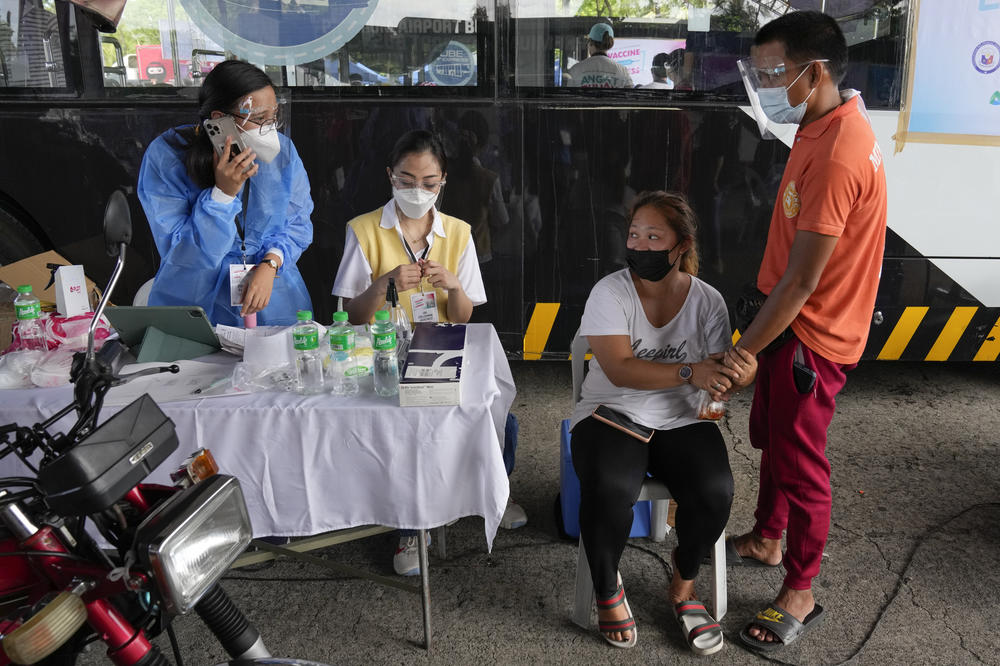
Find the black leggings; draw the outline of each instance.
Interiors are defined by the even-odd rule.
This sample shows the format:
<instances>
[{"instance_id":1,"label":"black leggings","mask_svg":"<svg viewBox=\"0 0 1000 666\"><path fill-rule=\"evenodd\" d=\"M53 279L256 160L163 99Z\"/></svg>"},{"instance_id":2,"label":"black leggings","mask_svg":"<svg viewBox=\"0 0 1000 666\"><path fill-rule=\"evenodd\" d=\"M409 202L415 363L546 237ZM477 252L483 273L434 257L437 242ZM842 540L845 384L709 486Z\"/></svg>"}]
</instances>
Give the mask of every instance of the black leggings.
<instances>
[{"instance_id":1,"label":"black leggings","mask_svg":"<svg viewBox=\"0 0 1000 666\"><path fill-rule=\"evenodd\" d=\"M678 541L676 564L683 579L695 579L701 563L721 534L728 520L734 489L725 443L718 427L712 422L701 422L670 430L656 431L648 445L588 416L574 427L572 433L572 460L581 485L580 528L598 598L608 598L616 592L618 566L633 520L633 508L647 472L665 484L677 502L676 527Z\"/></svg>"}]
</instances>

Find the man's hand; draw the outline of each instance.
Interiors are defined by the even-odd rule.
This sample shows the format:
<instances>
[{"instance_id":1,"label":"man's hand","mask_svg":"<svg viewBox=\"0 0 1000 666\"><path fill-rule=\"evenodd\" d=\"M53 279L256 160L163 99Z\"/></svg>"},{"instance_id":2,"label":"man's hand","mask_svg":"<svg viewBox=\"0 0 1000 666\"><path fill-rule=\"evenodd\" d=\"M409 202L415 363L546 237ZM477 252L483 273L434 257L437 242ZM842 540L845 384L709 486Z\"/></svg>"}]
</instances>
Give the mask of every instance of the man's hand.
<instances>
[{"instance_id":1,"label":"man's hand","mask_svg":"<svg viewBox=\"0 0 1000 666\"><path fill-rule=\"evenodd\" d=\"M756 356L742 347L737 345L726 352L723 362L734 374L731 375L733 383L732 393L748 385L754 380L757 370L757 361Z\"/></svg>"}]
</instances>

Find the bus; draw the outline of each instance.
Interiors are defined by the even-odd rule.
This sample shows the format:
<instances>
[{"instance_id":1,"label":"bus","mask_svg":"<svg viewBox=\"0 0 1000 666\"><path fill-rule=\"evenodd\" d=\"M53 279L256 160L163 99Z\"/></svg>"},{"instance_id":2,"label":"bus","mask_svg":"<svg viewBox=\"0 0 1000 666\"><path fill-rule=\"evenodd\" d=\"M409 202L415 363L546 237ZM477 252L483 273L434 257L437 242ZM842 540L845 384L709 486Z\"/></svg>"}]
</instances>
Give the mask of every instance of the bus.
<instances>
[{"instance_id":1,"label":"bus","mask_svg":"<svg viewBox=\"0 0 1000 666\"><path fill-rule=\"evenodd\" d=\"M762 140L736 67L761 24L794 9L822 9L839 20L850 45L850 65L844 86L861 90L882 148L889 185L889 227L880 283L865 359L994 362L1000 355L1000 202L998 146L998 103L974 110L987 119L984 129L935 131L920 119L945 117L933 109L921 114L921 92L943 84L921 79L921 56L952 49L949 78L1000 88L992 61L1000 17L999 0L789 0L344 0L255 0L237 5L220 0L127 0L110 0L105 16L92 11L100 3L57 0L0 0L0 263L54 248L100 284L111 272L101 237L102 207L116 188L128 192L136 234L117 296L125 301L156 272L159 260L134 189L145 146L167 128L196 121L197 88L204 74L224 58L242 58L265 69L288 104L288 131L303 159L315 204L313 244L298 261L320 321L330 321L336 303L330 292L343 247L347 220L383 205L391 196L384 165L391 145L404 130L426 127L444 138L451 168L438 208L472 224L489 301L474 312L473 320L493 322L510 359L565 359L593 283L624 265L625 214L636 193L653 188L685 192L700 218L701 277L720 290L730 305L756 275L790 139ZM630 70L635 89L574 88L566 72L586 55L586 35L596 21L613 25L616 43L611 55ZM665 86L647 87L656 55L671 65Z\"/></svg>"}]
</instances>

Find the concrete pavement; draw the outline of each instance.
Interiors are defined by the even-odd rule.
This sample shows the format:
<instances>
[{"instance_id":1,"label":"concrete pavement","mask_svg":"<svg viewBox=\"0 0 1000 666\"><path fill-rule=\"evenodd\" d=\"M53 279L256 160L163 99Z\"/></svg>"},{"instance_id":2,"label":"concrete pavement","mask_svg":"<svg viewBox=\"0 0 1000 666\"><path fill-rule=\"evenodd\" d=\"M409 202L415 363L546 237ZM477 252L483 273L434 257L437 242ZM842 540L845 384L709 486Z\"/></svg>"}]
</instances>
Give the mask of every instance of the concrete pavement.
<instances>
[{"instance_id":1,"label":"concrete pavement","mask_svg":"<svg viewBox=\"0 0 1000 666\"><path fill-rule=\"evenodd\" d=\"M1000 367L993 365L902 364L868 363L851 374L830 433L828 452L833 468L834 512L823 569L813 585L817 599L827 610L825 622L801 641L773 656L777 664L1000 664L1000 611L1000 465ZM254 572L234 571L224 584L236 602L260 628L275 655L315 659L332 664L391 663L475 664L480 663L760 663L763 659L739 647L738 632L758 608L772 599L782 580L782 570L729 569L729 614L722 620L727 642L720 654L697 659L687 649L664 594L674 537L659 545L642 538L630 541L620 567L639 631L638 647L625 651L609 647L594 630L584 632L568 620L573 600L576 545L557 537L552 504L558 489L558 425L570 410L570 364L527 362L513 365L519 393L513 410L522 422L517 467L512 479L512 496L526 508L530 523L523 529L499 532L492 554L485 553L481 518L466 518L448 530L449 559L431 559L434 647L425 653L418 597L366 581L339 579L305 564L283 561ZM752 526L758 456L746 441L750 391L734 400L723 426L736 482L736 496L728 531L737 534ZM395 535L384 535L322 551L324 556L390 576ZM187 664L212 664L223 659L217 644L195 616L175 622ZM95 653L87 663L104 663ZM169 655L168 642L157 640Z\"/></svg>"}]
</instances>

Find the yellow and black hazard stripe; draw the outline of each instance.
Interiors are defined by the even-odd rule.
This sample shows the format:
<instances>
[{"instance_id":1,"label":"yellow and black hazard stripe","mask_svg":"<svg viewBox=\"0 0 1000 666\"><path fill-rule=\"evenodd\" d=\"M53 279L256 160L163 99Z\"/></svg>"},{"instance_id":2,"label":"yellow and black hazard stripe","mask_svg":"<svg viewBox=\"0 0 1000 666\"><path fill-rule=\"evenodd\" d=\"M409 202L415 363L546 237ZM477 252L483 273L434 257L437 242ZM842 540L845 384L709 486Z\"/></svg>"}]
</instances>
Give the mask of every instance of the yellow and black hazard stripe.
<instances>
[{"instance_id":1,"label":"yellow and black hazard stripe","mask_svg":"<svg viewBox=\"0 0 1000 666\"><path fill-rule=\"evenodd\" d=\"M871 360L937 361L997 361L1000 356L1000 308L968 306L938 308L914 306L895 308L879 308L875 314L863 358ZM567 308L558 303L535 303L523 340L522 359L527 360L567 358L572 340L582 314L582 308ZM739 337L738 331L733 335L734 343Z\"/></svg>"},{"instance_id":2,"label":"yellow and black hazard stripe","mask_svg":"<svg viewBox=\"0 0 1000 666\"><path fill-rule=\"evenodd\" d=\"M881 360L945 361L996 361L1000 355L1000 308L989 308L974 306L940 307L913 306L893 309L881 309L876 312L866 349L865 358Z\"/></svg>"}]
</instances>

